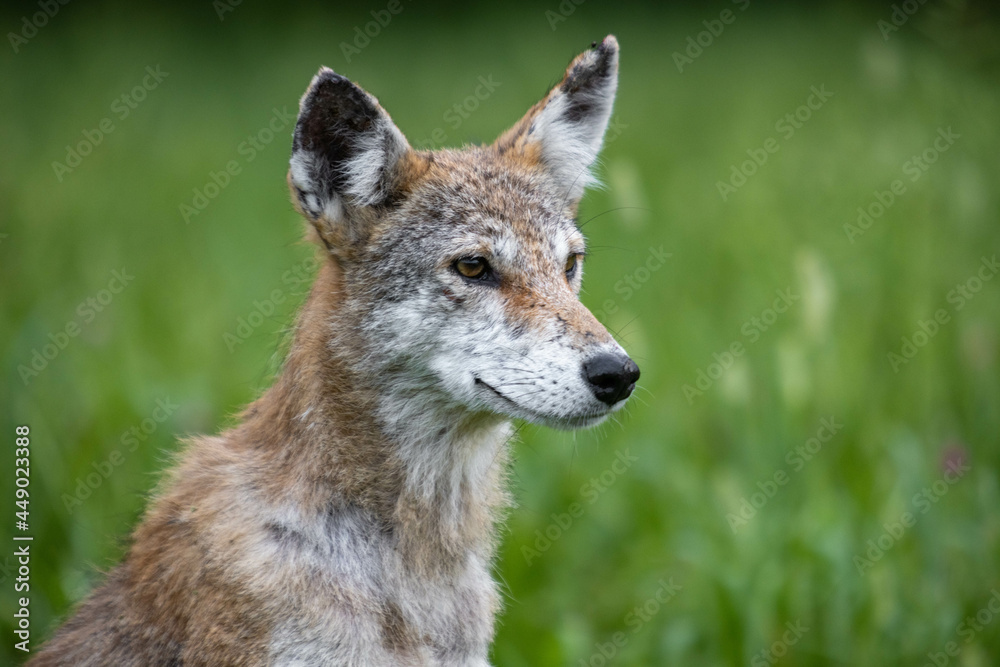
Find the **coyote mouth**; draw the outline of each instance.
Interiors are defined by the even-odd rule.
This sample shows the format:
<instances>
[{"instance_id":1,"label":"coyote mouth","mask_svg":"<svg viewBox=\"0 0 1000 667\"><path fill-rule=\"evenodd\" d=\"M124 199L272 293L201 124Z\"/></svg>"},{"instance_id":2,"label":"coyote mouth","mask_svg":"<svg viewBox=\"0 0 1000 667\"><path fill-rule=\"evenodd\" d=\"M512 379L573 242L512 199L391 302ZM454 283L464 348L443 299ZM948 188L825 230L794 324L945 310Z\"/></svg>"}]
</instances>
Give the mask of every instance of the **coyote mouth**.
<instances>
[{"instance_id":1,"label":"coyote mouth","mask_svg":"<svg viewBox=\"0 0 1000 667\"><path fill-rule=\"evenodd\" d=\"M580 429L595 426L606 418L611 411L607 412L568 417L555 417L538 412L519 403L508 397L491 385L475 375L474 382L477 386L481 386L515 409L517 413L526 413L526 418L553 427L563 429Z\"/></svg>"},{"instance_id":2,"label":"coyote mouth","mask_svg":"<svg viewBox=\"0 0 1000 667\"><path fill-rule=\"evenodd\" d=\"M497 396L506 401L515 405L517 405L516 403L497 390L497 389L477 376L474 376L474 383L477 385L482 386L493 393Z\"/></svg>"}]
</instances>

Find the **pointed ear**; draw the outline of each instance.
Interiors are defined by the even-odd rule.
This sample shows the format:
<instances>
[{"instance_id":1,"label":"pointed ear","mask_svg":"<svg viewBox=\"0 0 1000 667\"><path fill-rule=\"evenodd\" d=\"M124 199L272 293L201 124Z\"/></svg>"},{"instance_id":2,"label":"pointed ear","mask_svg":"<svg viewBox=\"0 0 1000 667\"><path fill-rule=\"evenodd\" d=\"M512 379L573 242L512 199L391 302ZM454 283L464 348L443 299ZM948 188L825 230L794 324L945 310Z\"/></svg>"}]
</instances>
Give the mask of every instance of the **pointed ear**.
<instances>
[{"instance_id":1,"label":"pointed ear","mask_svg":"<svg viewBox=\"0 0 1000 667\"><path fill-rule=\"evenodd\" d=\"M568 201L575 203L581 198L586 187L597 182L590 170L598 155L611 114L617 87L619 48L615 36L609 35L600 44L576 57L569 66L563 79L513 127L496 140L495 147L501 153L514 152L531 161L537 161L554 179Z\"/></svg>"},{"instance_id":2,"label":"pointed ear","mask_svg":"<svg viewBox=\"0 0 1000 667\"><path fill-rule=\"evenodd\" d=\"M313 224L327 245L340 245L357 237L359 222L366 210L391 203L403 187L406 161L415 156L407 141L375 98L347 79L326 68L321 68L301 100L299 115L294 133L288 181L297 207Z\"/></svg>"}]
</instances>

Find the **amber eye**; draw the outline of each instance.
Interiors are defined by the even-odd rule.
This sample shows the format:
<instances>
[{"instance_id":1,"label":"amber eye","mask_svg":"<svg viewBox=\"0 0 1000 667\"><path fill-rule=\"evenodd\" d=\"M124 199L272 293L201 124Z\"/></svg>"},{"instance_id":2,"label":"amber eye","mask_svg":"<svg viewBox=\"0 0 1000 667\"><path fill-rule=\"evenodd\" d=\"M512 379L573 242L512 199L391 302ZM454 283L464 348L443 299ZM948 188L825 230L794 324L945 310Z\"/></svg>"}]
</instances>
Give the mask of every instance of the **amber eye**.
<instances>
[{"instance_id":1,"label":"amber eye","mask_svg":"<svg viewBox=\"0 0 1000 667\"><path fill-rule=\"evenodd\" d=\"M455 269L464 277L472 279L482 279L486 277L488 273L489 266L486 260L481 257L468 257L457 260L454 265Z\"/></svg>"},{"instance_id":2,"label":"amber eye","mask_svg":"<svg viewBox=\"0 0 1000 667\"><path fill-rule=\"evenodd\" d=\"M579 255L575 253L570 255L567 259L565 266L565 272L568 277L572 277L575 273L577 268Z\"/></svg>"}]
</instances>

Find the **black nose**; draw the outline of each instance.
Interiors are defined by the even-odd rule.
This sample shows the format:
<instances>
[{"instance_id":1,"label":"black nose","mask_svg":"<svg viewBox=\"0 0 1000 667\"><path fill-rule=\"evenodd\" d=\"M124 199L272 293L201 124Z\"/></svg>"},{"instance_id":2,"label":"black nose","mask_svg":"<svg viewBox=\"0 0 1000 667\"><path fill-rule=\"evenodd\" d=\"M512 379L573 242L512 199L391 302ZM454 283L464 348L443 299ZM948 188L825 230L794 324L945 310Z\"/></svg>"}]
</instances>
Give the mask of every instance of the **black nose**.
<instances>
[{"instance_id":1,"label":"black nose","mask_svg":"<svg viewBox=\"0 0 1000 667\"><path fill-rule=\"evenodd\" d=\"M628 397L634 389L636 380L640 377L639 367L628 357L612 353L604 353L590 359L583 366L583 375L590 385L595 397L606 404L611 405Z\"/></svg>"}]
</instances>

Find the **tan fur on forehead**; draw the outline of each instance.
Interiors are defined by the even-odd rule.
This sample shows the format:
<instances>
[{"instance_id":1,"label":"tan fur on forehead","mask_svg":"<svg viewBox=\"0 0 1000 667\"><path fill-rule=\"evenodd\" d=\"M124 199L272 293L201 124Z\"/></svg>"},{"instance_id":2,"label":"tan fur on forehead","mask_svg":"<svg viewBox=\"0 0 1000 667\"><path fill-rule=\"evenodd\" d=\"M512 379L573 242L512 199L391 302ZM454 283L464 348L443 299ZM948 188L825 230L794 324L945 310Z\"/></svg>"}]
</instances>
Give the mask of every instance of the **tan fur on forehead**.
<instances>
[{"instance_id":1,"label":"tan fur on forehead","mask_svg":"<svg viewBox=\"0 0 1000 667\"><path fill-rule=\"evenodd\" d=\"M500 215L513 220L542 207L561 214L570 209L570 203L548 188L544 172L538 162L516 153L503 154L490 147L471 147L464 149L447 149L424 155L430 164L419 180L415 180L413 195L416 200L446 193L450 195L464 195L448 201L449 206L474 208L485 215Z\"/></svg>"}]
</instances>

